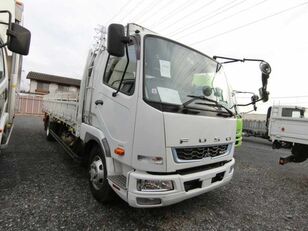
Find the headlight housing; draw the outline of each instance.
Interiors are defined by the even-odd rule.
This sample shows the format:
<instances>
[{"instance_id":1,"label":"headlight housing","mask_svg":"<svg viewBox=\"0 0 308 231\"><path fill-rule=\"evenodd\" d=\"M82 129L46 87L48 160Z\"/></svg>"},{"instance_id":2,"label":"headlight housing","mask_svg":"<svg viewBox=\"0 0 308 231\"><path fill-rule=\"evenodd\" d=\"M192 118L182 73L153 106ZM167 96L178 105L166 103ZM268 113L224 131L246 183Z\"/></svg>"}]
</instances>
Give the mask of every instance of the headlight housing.
<instances>
[{"instance_id":1,"label":"headlight housing","mask_svg":"<svg viewBox=\"0 0 308 231\"><path fill-rule=\"evenodd\" d=\"M146 180L140 179L138 180L137 181L137 189L138 191L147 192L161 192L170 191L174 189L173 182L172 180Z\"/></svg>"}]
</instances>

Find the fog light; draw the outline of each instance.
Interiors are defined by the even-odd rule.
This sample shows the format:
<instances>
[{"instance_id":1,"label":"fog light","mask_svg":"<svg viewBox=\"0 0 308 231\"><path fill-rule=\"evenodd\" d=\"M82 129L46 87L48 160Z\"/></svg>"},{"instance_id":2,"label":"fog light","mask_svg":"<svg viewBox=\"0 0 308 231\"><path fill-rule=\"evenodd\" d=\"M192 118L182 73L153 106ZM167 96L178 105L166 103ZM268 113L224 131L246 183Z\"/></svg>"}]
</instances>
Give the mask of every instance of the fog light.
<instances>
[{"instance_id":1,"label":"fog light","mask_svg":"<svg viewBox=\"0 0 308 231\"><path fill-rule=\"evenodd\" d=\"M174 189L173 185L173 181L167 180L159 181L161 180L143 180L139 179L141 180L137 180L137 189L138 191L147 192L160 192L169 191Z\"/></svg>"},{"instance_id":2,"label":"fog light","mask_svg":"<svg viewBox=\"0 0 308 231\"><path fill-rule=\"evenodd\" d=\"M156 205L161 204L161 199L159 198L138 198L136 199L138 204L141 205Z\"/></svg>"}]
</instances>

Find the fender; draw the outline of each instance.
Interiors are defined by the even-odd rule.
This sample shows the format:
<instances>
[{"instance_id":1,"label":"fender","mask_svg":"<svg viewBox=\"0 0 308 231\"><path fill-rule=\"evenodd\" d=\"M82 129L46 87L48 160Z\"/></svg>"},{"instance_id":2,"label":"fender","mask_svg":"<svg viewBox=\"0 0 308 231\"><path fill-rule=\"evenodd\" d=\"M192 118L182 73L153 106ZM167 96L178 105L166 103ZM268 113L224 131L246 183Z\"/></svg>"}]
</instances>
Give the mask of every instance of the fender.
<instances>
[{"instance_id":1,"label":"fender","mask_svg":"<svg viewBox=\"0 0 308 231\"><path fill-rule=\"evenodd\" d=\"M9 119L9 114L5 112L4 114L3 112L3 116L0 121L0 128L2 131L0 134L0 142L2 141L3 133L5 129L5 125L6 125ZM14 124L12 124L8 135L5 143L4 144L0 144L0 150L6 149L8 145L13 129Z\"/></svg>"},{"instance_id":2,"label":"fender","mask_svg":"<svg viewBox=\"0 0 308 231\"><path fill-rule=\"evenodd\" d=\"M89 125L84 123L82 123L80 129L80 138L85 144L89 141L91 140L95 140L102 148L105 153L106 157L111 157L111 155L109 145L105 136L103 132L95 127Z\"/></svg>"}]
</instances>

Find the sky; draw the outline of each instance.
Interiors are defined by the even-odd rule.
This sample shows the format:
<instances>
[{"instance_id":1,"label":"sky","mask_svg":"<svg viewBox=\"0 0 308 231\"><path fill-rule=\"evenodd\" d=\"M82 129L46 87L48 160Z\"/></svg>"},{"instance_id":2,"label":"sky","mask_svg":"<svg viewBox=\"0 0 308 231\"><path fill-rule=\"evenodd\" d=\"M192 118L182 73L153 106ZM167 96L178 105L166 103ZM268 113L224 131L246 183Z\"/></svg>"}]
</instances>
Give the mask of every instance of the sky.
<instances>
[{"instance_id":1,"label":"sky","mask_svg":"<svg viewBox=\"0 0 308 231\"><path fill-rule=\"evenodd\" d=\"M137 23L162 35L190 46L210 56L216 55L239 58L256 58L266 60L272 67L268 88L270 92L270 100L266 103L258 103L258 113L265 113L268 107L273 104L288 104L302 106L308 106L308 76L307 72L308 48L308 34L307 30L308 14L308 1L300 0L115 0L111 1L99 0L73 0L23 0L25 6L24 13L24 26L31 30L32 36L30 54L24 58L22 88L27 89L29 84L25 77L29 71L33 71L81 79L88 51L94 43L95 28L113 23L120 23L124 25L130 22ZM232 88L236 90L257 92L261 85L261 74L257 63L238 63L225 65L225 70ZM249 95L242 95L237 97L240 102L249 102ZM242 112L252 110L250 108L242 108Z\"/></svg>"}]
</instances>

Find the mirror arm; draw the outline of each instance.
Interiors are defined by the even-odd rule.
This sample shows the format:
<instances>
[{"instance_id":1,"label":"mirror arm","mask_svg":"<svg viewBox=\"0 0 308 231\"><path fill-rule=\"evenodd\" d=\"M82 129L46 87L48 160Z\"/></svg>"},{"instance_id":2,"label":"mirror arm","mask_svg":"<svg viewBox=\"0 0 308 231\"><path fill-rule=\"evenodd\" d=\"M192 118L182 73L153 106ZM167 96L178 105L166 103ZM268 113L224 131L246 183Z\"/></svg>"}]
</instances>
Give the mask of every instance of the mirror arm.
<instances>
[{"instance_id":1,"label":"mirror arm","mask_svg":"<svg viewBox=\"0 0 308 231\"><path fill-rule=\"evenodd\" d=\"M217 60L218 59L228 60L230 61L221 62L221 64L225 64L229 63L240 62L250 61L265 62L264 60L260 59L249 59L245 58L241 59L234 58L221 56L213 56L213 59Z\"/></svg>"},{"instance_id":2,"label":"mirror arm","mask_svg":"<svg viewBox=\"0 0 308 231\"><path fill-rule=\"evenodd\" d=\"M1 22L0 23L0 24L7 25L9 25L9 23Z\"/></svg>"},{"instance_id":3,"label":"mirror arm","mask_svg":"<svg viewBox=\"0 0 308 231\"><path fill-rule=\"evenodd\" d=\"M244 106L255 105L256 103L261 101L262 100L264 99L262 98L261 98L257 100L246 104L236 104L233 106Z\"/></svg>"},{"instance_id":4,"label":"mirror arm","mask_svg":"<svg viewBox=\"0 0 308 231\"><path fill-rule=\"evenodd\" d=\"M12 15L10 11L4 10L2 10L1 9L0 14L3 13L7 13L8 14L9 22L8 23L2 22L0 24L8 25L10 30L11 27Z\"/></svg>"},{"instance_id":5,"label":"mirror arm","mask_svg":"<svg viewBox=\"0 0 308 231\"><path fill-rule=\"evenodd\" d=\"M8 38L7 38L8 40L10 35L11 35L10 31L11 33L11 27L12 15L10 11L5 10L1 10L0 13L0 14L3 13L7 13L8 15L8 23L2 22L0 22L0 24L7 25L8 27L7 34ZM1 45L0 44L0 48L2 48L8 45L8 41L7 43L5 43Z\"/></svg>"},{"instance_id":6,"label":"mirror arm","mask_svg":"<svg viewBox=\"0 0 308 231\"><path fill-rule=\"evenodd\" d=\"M123 81L128 67L129 61L128 47L128 43L125 43L126 52L127 62L123 73L121 79L117 90L115 91L117 92L113 92L112 95L114 97L116 97L118 93L119 92Z\"/></svg>"},{"instance_id":7,"label":"mirror arm","mask_svg":"<svg viewBox=\"0 0 308 231\"><path fill-rule=\"evenodd\" d=\"M8 43L5 43L0 45L0 49L8 45Z\"/></svg>"}]
</instances>

